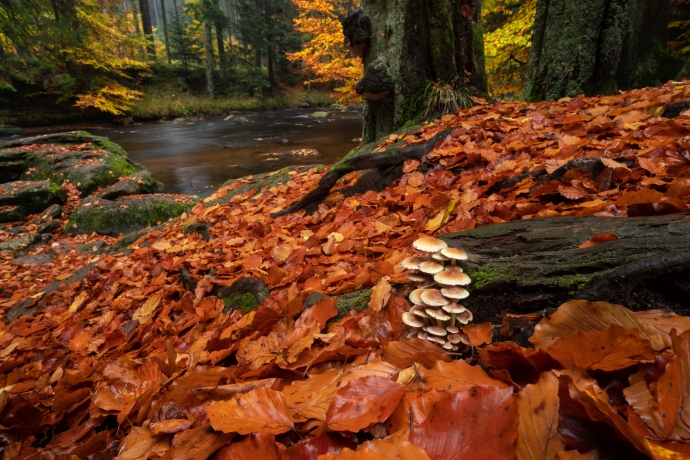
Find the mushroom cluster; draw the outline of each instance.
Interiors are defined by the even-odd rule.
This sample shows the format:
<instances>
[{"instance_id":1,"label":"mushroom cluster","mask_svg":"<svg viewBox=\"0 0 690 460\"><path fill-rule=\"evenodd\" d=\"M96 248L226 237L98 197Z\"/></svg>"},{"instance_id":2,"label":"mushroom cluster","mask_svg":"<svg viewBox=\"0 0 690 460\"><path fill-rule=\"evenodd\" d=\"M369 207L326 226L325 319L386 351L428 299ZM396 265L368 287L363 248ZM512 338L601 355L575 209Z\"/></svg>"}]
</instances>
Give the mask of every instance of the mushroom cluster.
<instances>
[{"instance_id":1,"label":"mushroom cluster","mask_svg":"<svg viewBox=\"0 0 690 460\"><path fill-rule=\"evenodd\" d=\"M402 315L403 323L413 328L407 337L415 337L435 343L449 351L457 351L470 345L467 335L462 332L458 326L468 324L473 318L472 312L457 302L468 297L470 293L463 287L471 283L470 278L456 262L468 259L467 253L459 249L448 247L444 241L433 237L425 236L414 241L413 247L426 255L409 257L403 260L402 267L415 271L407 275L410 280L418 283L418 288L410 293L409 299L413 306L410 310Z\"/></svg>"}]
</instances>

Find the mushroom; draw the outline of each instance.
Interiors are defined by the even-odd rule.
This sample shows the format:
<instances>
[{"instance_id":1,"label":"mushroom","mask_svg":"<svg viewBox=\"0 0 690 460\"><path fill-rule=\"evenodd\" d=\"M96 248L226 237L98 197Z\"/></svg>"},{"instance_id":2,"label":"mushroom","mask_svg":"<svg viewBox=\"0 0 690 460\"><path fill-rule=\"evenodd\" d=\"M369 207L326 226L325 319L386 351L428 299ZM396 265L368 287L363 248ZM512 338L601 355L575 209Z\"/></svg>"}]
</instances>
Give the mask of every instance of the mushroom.
<instances>
[{"instance_id":1,"label":"mushroom","mask_svg":"<svg viewBox=\"0 0 690 460\"><path fill-rule=\"evenodd\" d=\"M451 319L451 317L442 310L440 309L436 310L432 308L428 308L424 311L431 317L437 320L437 324L438 326L442 326L444 321Z\"/></svg>"},{"instance_id":2,"label":"mushroom","mask_svg":"<svg viewBox=\"0 0 690 460\"><path fill-rule=\"evenodd\" d=\"M450 314L450 326L455 326L456 316L457 314L461 314L468 311L465 307L456 303L452 303L441 308L445 311ZM465 324L467 323L462 323Z\"/></svg>"},{"instance_id":3,"label":"mushroom","mask_svg":"<svg viewBox=\"0 0 690 460\"><path fill-rule=\"evenodd\" d=\"M463 307L464 311L458 314L456 314L456 319L459 323L463 324L467 324L471 321L473 320L473 315L470 311Z\"/></svg>"},{"instance_id":4,"label":"mushroom","mask_svg":"<svg viewBox=\"0 0 690 460\"><path fill-rule=\"evenodd\" d=\"M415 305L425 305L425 304L421 299L421 295L428 289L416 289L410 293L409 297L408 297L410 301L411 302Z\"/></svg>"},{"instance_id":5,"label":"mushroom","mask_svg":"<svg viewBox=\"0 0 690 460\"><path fill-rule=\"evenodd\" d=\"M423 236L413 242L413 247L418 250L429 253L435 253L447 248L447 244L443 241L437 238L432 237L428 236Z\"/></svg>"},{"instance_id":6,"label":"mushroom","mask_svg":"<svg viewBox=\"0 0 690 460\"><path fill-rule=\"evenodd\" d=\"M417 336L419 339L425 340L428 338L429 334L425 331L422 331L418 333Z\"/></svg>"},{"instance_id":7,"label":"mushroom","mask_svg":"<svg viewBox=\"0 0 690 460\"><path fill-rule=\"evenodd\" d=\"M461 342L461 335L456 333L457 334L451 334L447 336L448 341L452 344L457 344Z\"/></svg>"},{"instance_id":8,"label":"mushroom","mask_svg":"<svg viewBox=\"0 0 690 460\"><path fill-rule=\"evenodd\" d=\"M425 318L429 318L429 316L425 311L423 307L419 306L412 307L409 311L420 317Z\"/></svg>"},{"instance_id":9,"label":"mushroom","mask_svg":"<svg viewBox=\"0 0 690 460\"><path fill-rule=\"evenodd\" d=\"M421 294L421 299L425 304L433 307L437 307L447 305L451 302L443 296L440 290L436 289L429 289Z\"/></svg>"},{"instance_id":10,"label":"mushroom","mask_svg":"<svg viewBox=\"0 0 690 460\"><path fill-rule=\"evenodd\" d=\"M419 332L416 330L412 330L412 331L408 333L407 338L412 338L417 337L417 336Z\"/></svg>"},{"instance_id":11,"label":"mushroom","mask_svg":"<svg viewBox=\"0 0 690 460\"><path fill-rule=\"evenodd\" d=\"M436 336L440 336L442 337L447 335L447 331L443 327L437 326L430 326L427 332L432 335Z\"/></svg>"},{"instance_id":12,"label":"mushroom","mask_svg":"<svg viewBox=\"0 0 690 460\"><path fill-rule=\"evenodd\" d=\"M434 279L437 283L447 286L462 286L470 284L471 280L469 276L465 273L453 270L449 270L445 270L435 274Z\"/></svg>"},{"instance_id":13,"label":"mushroom","mask_svg":"<svg viewBox=\"0 0 690 460\"><path fill-rule=\"evenodd\" d=\"M418 269L420 264L423 262L427 261L428 259L418 256L413 256L405 259L401 262L401 265L406 269L416 270Z\"/></svg>"},{"instance_id":14,"label":"mushroom","mask_svg":"<svg viewBox=\"0 0 690 460\"><path fill-rule=\"evenodd\" d=\"M409 273L405 276L411 281L421 283L430 281L431 279L430 277L422 274L416 273Z\"/></svg>"},{"instance_id":15,"label":"mushroom","mask_svg":"<svg viewBox=\"0 0 690 460\"><path fill-rule=\"evenodd\" d=\"M454 326L446 326L446 330L450 333L448 334L455 334L459 333L459 328Z\"/></svg>"},{"instance_id":16,"label":"mushroom","mask_svg":"<svg viewBox=\"0 0 690 460\"><path fill-rule=\"evenodd\" d=\"M448 247L441 250L440 253L447 258L451 259L451 264L455 266L456 260L467 260L468 256L465 252L459 249L455 248Z\"/></svg>"},{"instance_id":17,"label":"mushroom","mask_svg":"<svg viewBox=\"0 0 690 460\"><path fill-rule=\"evenodd\" d=\"M425 325L425 321L413 313L411 312L406 312L402 314L402 319L403 323L411 327L415 328L419 328Z\"/></svg>"},{"instance_id":18,"label":"mushroom","mask_svg":"<svg viewBox=\"0 0 690 460\"><path fill-rule=\"evenodd\" d=\"M428 341L436 343L440 345L442 345L446 342L444 339L433 335L429 335L427 338Z\"/></svg>"},{"instance_id":19,"label":"mushroom","mask_svg":"<svg viewBox=\"0 0 690 460\"><path fill-rule=\"evenodd\" d=\"M469 297L469 292L465 289L461 287L455 286L451 287L445 287L441 289L441 292L444 297L455 300L460 300Z\"/></svg>"},{"instance_id":20,"label":"mushroom","mask_svg":"<svg viewBox=\"0 0 690 460\"><path fill-rule=\"evenodd\" d=\"M437 261L446 262L444 261L452 260L440 253L435 253L431 255L431 258Z\"/></svg>"},{"instance_id":21,"label":"mushroom","mask_svg":"<svg viewBox=\"0 0 690 460\"><path fill-rule=\"evenodd\" d=\"M451 342L447 341L442 346L442 348L447 349L445 350L451 351L453 348L453 344Z\"/></svg>"},{"instance_id":22,"label":"mushroom","mask_svg":"<svg viewBox=\"0 0 690 460\"><path fill-rule=\"evenodd\" d=\"M444 271L444 267L442 264L432 261L425 261L419 265L419 270L423 273L429 274L431 275L435 275Z\"/></svg>"}]
</instances>

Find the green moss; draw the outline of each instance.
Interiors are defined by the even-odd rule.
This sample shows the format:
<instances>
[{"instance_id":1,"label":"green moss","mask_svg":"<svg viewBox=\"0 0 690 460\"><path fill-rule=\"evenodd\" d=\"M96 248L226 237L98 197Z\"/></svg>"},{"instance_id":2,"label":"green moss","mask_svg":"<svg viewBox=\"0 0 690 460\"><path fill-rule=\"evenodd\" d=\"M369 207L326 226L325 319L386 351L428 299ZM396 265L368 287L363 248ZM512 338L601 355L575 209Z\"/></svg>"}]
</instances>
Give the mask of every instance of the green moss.
<instances>
[{"instance_id":1,"label":"green moss","mask_svg":"<svg viewBox=\"0 0 690 460\"><path fill-rule=\"evenodd\" d=\"M475 270L468 270L467 273L472 279L472 286L476 289L481 289L485 287L489 284L498 281L510 281L514 279L514 277L510 269L506 267L500 268L494 268L487 264L479 269Z\"/></svg>"},{"instance_id":2,"label":"green moss","mask_svg":"<svg viewBox=\"0 0 690 460\"><path fill-rule=\"evenodd\" d=\"M252 293L238 294L240 293L234 293L227 297L222 299L225 303L224 313L226 313L232 309L237 310L244 314L248 313L256 309L260 304Z\"/></svg>"},{"instance_id":3,"label":"green moss","mask_svg":"<svg viewBox=\"0 0 690 460\"><path fill-rule=\"evenodd\" d=\"M371 295L371 290L370 288L340 295L337 299L336 306L338 310L338 318L341 318L349 312L353 310L358 311L362 311L367 308Z\"/></svg>"}]
</instances>

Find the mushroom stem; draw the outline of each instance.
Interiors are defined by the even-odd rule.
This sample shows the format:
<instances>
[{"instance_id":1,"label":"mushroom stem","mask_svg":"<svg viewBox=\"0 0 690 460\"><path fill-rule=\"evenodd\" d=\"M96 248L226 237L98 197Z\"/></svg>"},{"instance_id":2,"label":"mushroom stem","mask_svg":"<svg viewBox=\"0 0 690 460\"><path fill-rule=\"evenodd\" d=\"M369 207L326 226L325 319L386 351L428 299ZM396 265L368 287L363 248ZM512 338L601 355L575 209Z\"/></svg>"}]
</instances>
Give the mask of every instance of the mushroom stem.
<instances>
[{"instance_id":1,"label":"mushroom stem","mask_svg":"<svg viewBox=\"0 0 690 460\"><path fill-rule=\"evenodd\" d=\"M450 326L455 326L456 317L455 313L451 313Z\"/></svg>"}]
</instances>

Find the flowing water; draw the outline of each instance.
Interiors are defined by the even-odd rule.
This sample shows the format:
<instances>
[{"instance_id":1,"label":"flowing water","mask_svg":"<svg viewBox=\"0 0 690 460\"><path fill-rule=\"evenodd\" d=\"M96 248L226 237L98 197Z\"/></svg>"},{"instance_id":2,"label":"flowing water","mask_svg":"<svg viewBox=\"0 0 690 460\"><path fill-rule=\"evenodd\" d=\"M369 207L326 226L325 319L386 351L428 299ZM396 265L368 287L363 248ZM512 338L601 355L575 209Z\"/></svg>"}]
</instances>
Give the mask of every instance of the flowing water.
<instances>
[{"instance_id":1,"label":"flowing water","mask_svg":"<svg viewBox=\"0 0 690 460\"><path fill-rule=\"evenodd\" d=\"M212 194L225 180L276 170L291 165L333 164L358 145L362 130L361 113L355 109L339 112L330 112L329 118L311 118L316 109L290 109L252 113L237 113L234 117L244 117L247 121L224 121L223 117L209 117L202 121L174 122L153 122L130 126L96 127L86 128L93 134L107 137L124 148L131 159L143 165L152 172L153 176L164 184L163 192L204 196ZM317 157L281 156L274 154L299 149L315 149L321 154Z\"/></svg>"}]
</instances>

